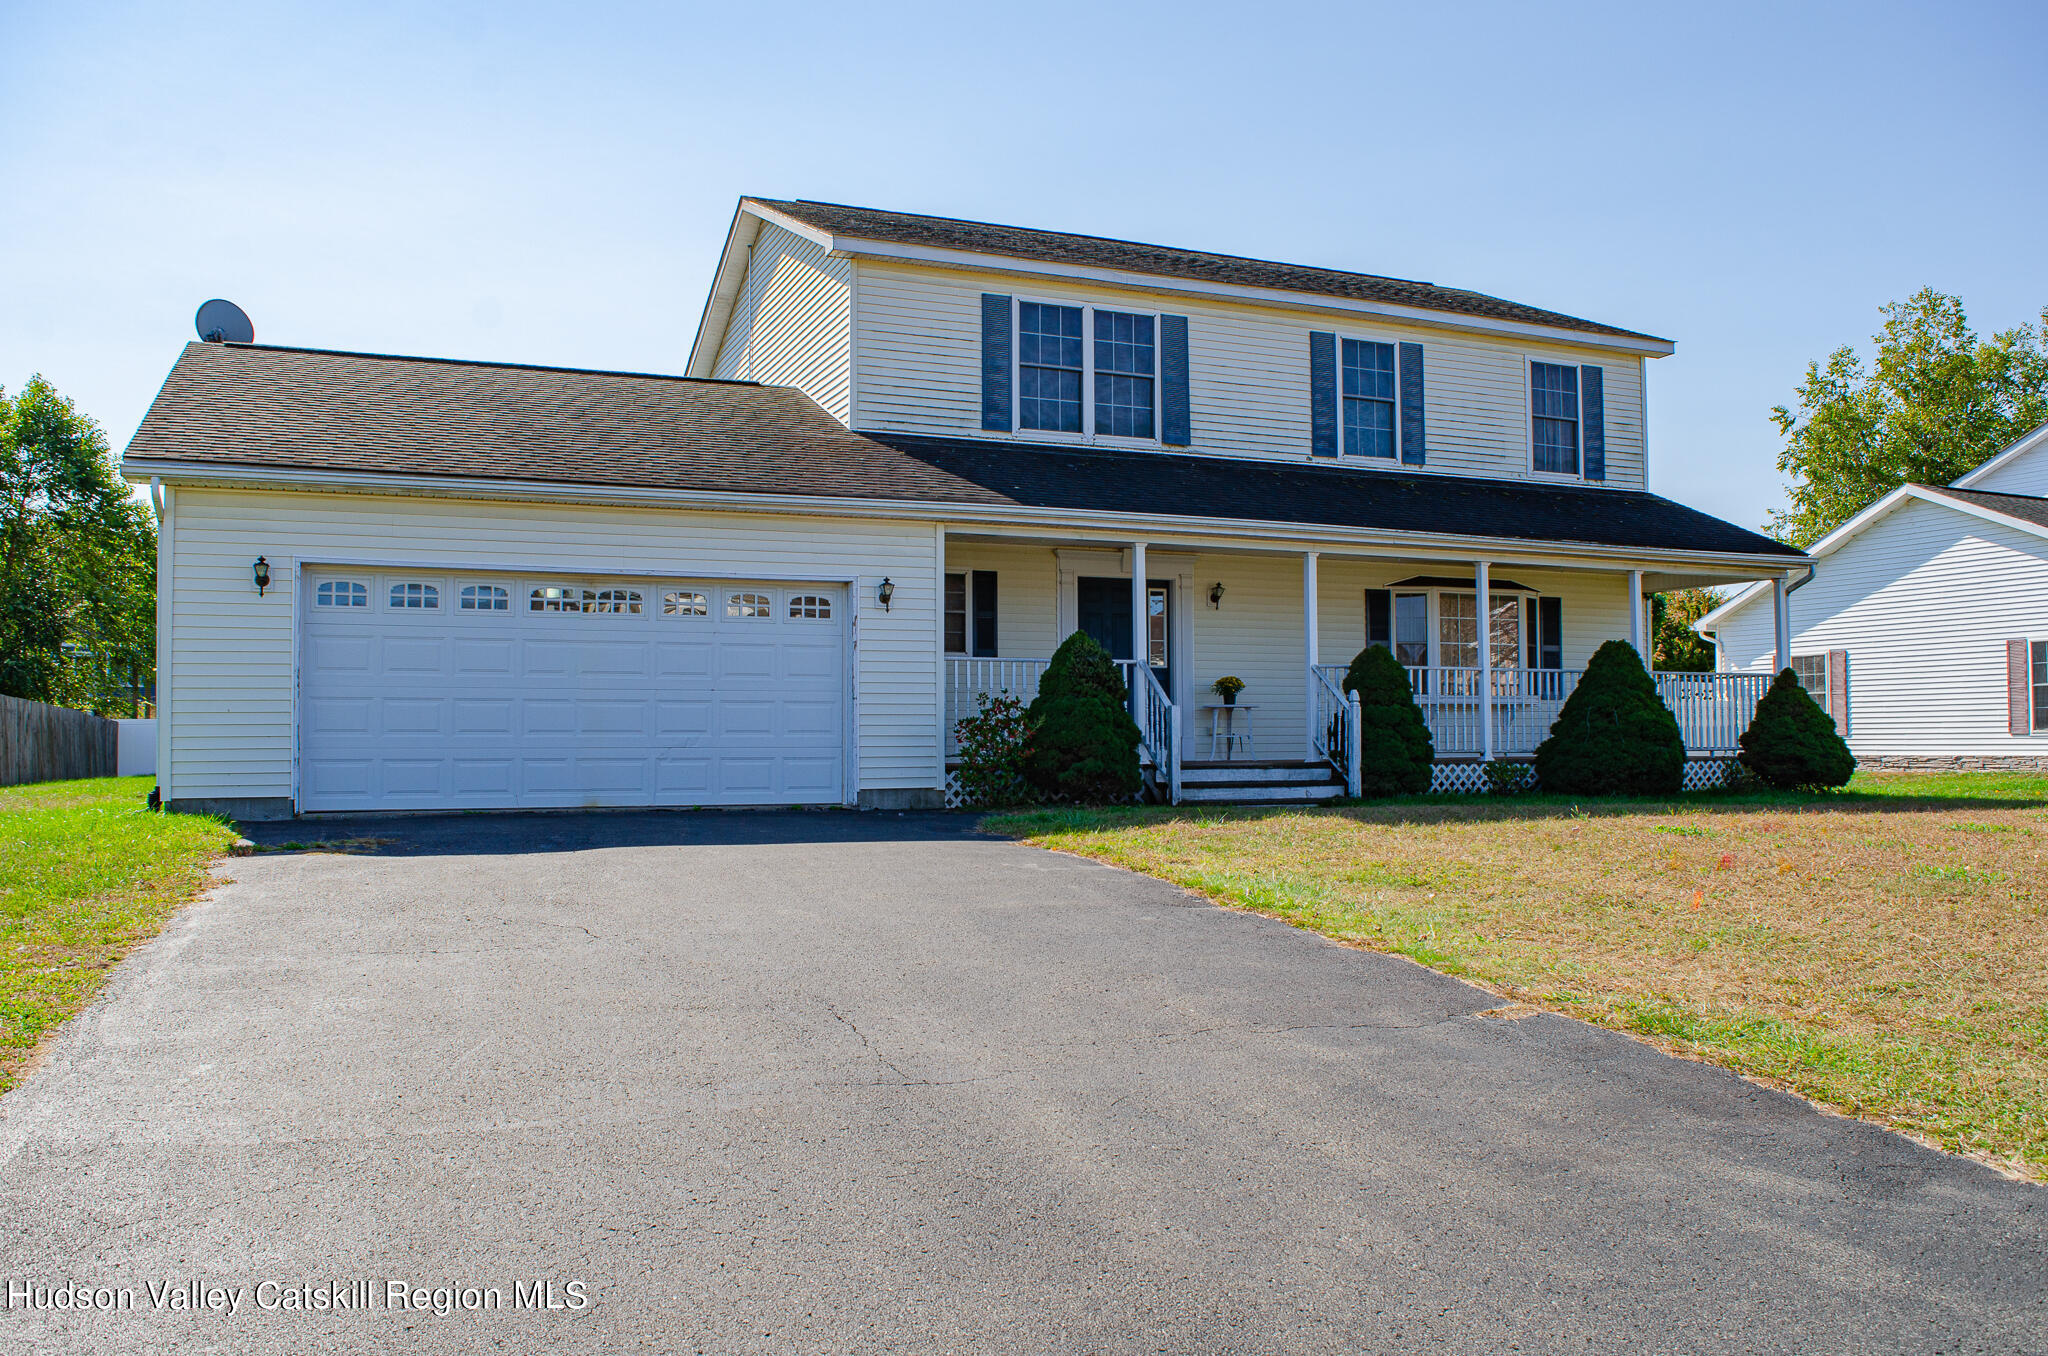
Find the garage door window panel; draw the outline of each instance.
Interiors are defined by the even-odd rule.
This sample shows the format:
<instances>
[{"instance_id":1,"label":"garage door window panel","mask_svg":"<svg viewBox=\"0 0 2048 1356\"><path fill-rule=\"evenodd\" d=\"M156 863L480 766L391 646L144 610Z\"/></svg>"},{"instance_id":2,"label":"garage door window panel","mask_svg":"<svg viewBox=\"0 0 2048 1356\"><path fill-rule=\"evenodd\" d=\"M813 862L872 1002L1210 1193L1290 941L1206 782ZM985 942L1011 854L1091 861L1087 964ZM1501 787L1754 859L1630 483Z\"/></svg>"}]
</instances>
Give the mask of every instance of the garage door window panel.
<instances>
[{"instance_id":1,"label":"garage door window panel","mask_svg":"<svg viewBox=\"0 0 2048 1356\"><path fill-rule=\"evenodd\" d=\"M667 616L692 617L706 617L709 612L706 595L697 591L679 590L665 593L663 603L663 614Z\"/></svg>"},{"instance_id":2,"label":"garage door window panel","mask_svg":"<svg viewBox=\"0 0 2048 1356\"><path fill-rule=\"evenodd\" d=\"M438 610L440 594L437 585L416 581L394 582L390 587L388 597L390 608L402 610Z\"/></svg>"},{"instance_id":3,"label":"garage door window panel","mask_svg":"<svg viewBox=\"0 0 2048 1356\"><path fill-rule=\"evenodd\" d=\"M830 620L832 616L832 601L826 596L811 594L793 594L789 601L788 616L793 620Z\"/></svg>"},{"instance_id":4,"label":"garage door window panel","mask_svg":"<svg viewBox=\"0 0 2048 1356\"><path fill-rule=\"evenodd\" d=\"M726 618L773 620L773 598L766 593L746 592L734 592L729 595L725 607Z\"/></svg>"},{"instance_id":5,"label":"garage door window panel","mask_svg":"<svg viewBox=\"0 0 2048 1356\"><path fill-rule=\"evenodd\" d=\"M321 582L316 591L315 606L367 608L368 604L368 587L360 582L338 580Z\"/></svg>"},{"instance_id":6,"label":"garage door window panel","mask_svg":"<svg viewBox=\"0 0 2048 1356\"><path fill-rule=\"evenodd\" d=\"M509 612L509 593L507 589L492 585L465 585L459 590L458 599L459 610L466 612Z\"/></svg>"}]
</instances>

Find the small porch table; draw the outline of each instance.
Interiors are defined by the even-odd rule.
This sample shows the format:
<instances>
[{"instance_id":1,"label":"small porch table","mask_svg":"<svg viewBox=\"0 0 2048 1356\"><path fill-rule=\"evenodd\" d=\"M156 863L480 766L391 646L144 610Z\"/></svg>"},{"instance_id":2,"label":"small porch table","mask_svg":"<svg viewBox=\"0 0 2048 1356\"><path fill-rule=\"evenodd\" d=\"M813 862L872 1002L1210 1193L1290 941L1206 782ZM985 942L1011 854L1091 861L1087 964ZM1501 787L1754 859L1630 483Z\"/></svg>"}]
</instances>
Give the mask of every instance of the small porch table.
<instances>
[{"instance_id":1,"label":"small porch table","mask_svg":"<svg viewBox=\"0 0 2048 1356\"><path fill-rule=\"evenodd\" d=\"M1249 756L1253 751L1253 740L1251 712L1257 710L1257 704L1206 703L1201 708L1209 713L1211 741L1210 758L1215 761L1219 745L1223 749L1223 759L1233 759L1239 747Z\"/></svg>"}]
</instances>

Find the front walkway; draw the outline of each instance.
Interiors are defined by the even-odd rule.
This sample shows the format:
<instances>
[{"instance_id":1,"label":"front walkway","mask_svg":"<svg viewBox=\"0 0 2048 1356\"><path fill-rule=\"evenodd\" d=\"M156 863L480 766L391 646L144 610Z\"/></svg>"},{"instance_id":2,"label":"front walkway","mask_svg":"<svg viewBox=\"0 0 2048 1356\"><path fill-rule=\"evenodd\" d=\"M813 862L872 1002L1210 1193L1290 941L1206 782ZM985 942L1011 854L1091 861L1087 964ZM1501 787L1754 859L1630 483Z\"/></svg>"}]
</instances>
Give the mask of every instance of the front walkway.
<instances>
[{"instance_id":1,"label":"front walkway","mask_svg":"<svg viewBox=\"0 0 2048 1356\"><path fill-rule=\"evenodd\" d=\"M463 1350L972 1351L2038 1350L2047 1344L2048 1192L1567 1019L1481 1017L1492 998L1404 961L1336 947L1272 921L1219 910L1137 875L976 836L964 817L836 814L463 816L276 826L270 836L384 838L380 856L264 854L228 864L233 881L127 962L103 1002L59 1039L46 1066L0 1102L0 1273L41 1283L398 1279L429 1286L583 1281L596 1301L586 1313L128 1316L0 1313L7 1348L42 1352Z\"/></svg>"}]
</instances>

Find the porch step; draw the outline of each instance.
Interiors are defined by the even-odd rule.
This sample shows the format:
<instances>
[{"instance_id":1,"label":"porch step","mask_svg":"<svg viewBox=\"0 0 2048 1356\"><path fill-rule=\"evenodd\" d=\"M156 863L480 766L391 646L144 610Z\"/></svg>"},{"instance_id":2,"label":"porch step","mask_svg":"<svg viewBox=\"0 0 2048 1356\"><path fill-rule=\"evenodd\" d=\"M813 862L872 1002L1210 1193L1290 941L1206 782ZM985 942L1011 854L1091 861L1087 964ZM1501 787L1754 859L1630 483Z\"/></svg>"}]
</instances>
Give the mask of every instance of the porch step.
<instances>
[{"instance_id":1,"label":"porch step","mask_svg":"<svg viewBox=\"0 0 2048 1356\"><path fill-rule=\"evenodd\" d=\"M1193 784L1235 784L1283 782L1316 782L1331 779L1334 774L1328 764L1288 763L1262 763L1251 761L1221 763L1182 763L1182 786Z\"/></svg>"},{"instance_id":2,"label":"porch step","mask_svg":"<svg viewBox=\"0 0 2048 1356\"><path fill-rule=\"evenodd\" d=\"M1184 803L1260 804L1287 803L1314 804L1334 799L1346 793L1344 783L1327 764L1296 762L1243 762L1183 764L1181 776L1181 796Z\"/></svg>"}]
</instances>

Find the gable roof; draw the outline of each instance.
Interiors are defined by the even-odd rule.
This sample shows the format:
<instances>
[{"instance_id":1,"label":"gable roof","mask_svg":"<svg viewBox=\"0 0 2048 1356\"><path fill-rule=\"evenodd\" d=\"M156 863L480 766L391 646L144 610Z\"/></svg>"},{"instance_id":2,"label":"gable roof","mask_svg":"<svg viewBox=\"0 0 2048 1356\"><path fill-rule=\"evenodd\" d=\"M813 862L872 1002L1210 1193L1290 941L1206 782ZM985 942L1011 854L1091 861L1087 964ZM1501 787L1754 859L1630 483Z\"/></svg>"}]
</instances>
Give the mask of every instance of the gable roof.
<instances>
[{"instance_id":1,"label":"gable roof","mask_svg":"<svg viewBox=\"0 0 2048 1356\"><path fill-rule=\"evenodd\" d=\"M1161 277L1375 303L1665 345L1670 341L1635 331L1462 289L1426 282L1101 237L804 200L749 198L741 199L742 210L754 204L833 237L835 246L859 253L857 242L871 241Z\"/></svg>"},{"instance_id":2,"label":"gable roof","mask_svg":"<svg viewBox=\"0 0 2048 1356\"><path fill-rule=\"evenodd\" d=\"M1896 488L1815 543L1807 554L1816 564L1838 550L1909 501L1926 502L2011 526L2048 539L2048 498L1909 483ZM1694 629L1704 634L1769 589L1768 581L1750 584L1694 622Z\"/></svg>"},{"instance_id":3,"label":"gable roof","mask_svg":"<svg viewBox=\"0 0 2048 1356\"><path fill-rule=\"evenodd\" d=\"M805 512L865 501L919 517L1075 522L1093 513L1117 524L1150 522L1364 532L1456 542L1474 538L1548 545L1799 559L1800 552L1646 492L1187 455L849 432L794 388L638 374L250 345L188 343L125 453L130 476L200 472L214 478L422 488L453 480L467 494L483 481L557 498L567 486L609 491L802 498Z\"/></svg>"},{"instance_id":4,"label":"gable roof","mask_svg":"<svg viewBox=\"0 0 2048 1356\"><path fill-rule=\"evenodd\" d=\"M2048 449L2048 421L2019 438L1973 470L1951 482L1951 487L1957 489L1971 489L2001 470L2037 451Z\"/></svg>"}]
</instances>

